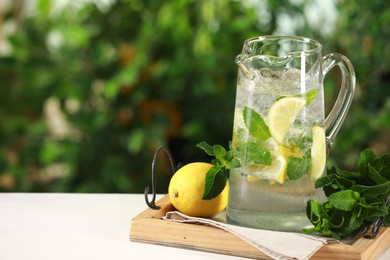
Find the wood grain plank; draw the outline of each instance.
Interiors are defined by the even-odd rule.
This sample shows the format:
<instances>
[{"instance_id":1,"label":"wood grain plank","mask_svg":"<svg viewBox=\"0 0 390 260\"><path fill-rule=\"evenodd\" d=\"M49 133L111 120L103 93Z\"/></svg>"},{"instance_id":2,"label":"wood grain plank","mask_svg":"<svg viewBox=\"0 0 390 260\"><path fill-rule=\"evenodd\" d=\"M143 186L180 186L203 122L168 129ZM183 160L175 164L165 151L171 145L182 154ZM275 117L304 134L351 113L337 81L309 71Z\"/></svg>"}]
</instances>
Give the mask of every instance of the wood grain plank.
<instances>
[{"instance_id":1,"label":"wood grain plank","mask_svg":"<svg viewBox=\"0 0 390 260\"><path fill-rule=\"evenodd\" d=\"M167 195L156 203L162 208L158 210L147 209L139 214L131 220L130 233L130 240L134 242L139 242L156 244L209 252L244 257L258 259L272 259L247 242L228 232L217 228L203 225L193 224L188 224L166 221L160 219L169 211L174 210ZM390 228L383 228L376 239L369 239L361 238L351 245L347 244L335 243L327 244L322 247L313 255L311 259L315 260L334 259L332 260L374 259L390 246Z\"/></svg>"}]
</instances>

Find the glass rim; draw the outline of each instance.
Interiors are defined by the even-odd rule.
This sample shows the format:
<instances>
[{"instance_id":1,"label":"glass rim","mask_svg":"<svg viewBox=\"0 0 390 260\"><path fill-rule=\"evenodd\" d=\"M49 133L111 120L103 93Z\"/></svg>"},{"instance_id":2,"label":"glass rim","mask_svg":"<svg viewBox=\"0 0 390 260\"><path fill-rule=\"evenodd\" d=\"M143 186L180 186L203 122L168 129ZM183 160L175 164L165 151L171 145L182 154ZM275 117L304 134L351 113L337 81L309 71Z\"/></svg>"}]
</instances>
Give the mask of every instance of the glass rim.
<instances>
[{"instance_id":1,"label":"glass rim","mask_svg":"<svg viewBox=\"0 0 390 260\"><path fill-rule=\"evenodd\" d=\"M313 52L317 53L321 52L322 48L322 45L317 41L313 39L307 37L299 36L277 35L263 35L265 36L261 36L253 37L249 38L244 41L243 50L247 49L248 46L250 48L251 44L261 42L270 42L279 40L283 40L293 42L299 42L305 44L309 47L311 43L313 47L306 50L296 51L292 51L289 53L313 53Z\"/></svg>"}]
</instances>

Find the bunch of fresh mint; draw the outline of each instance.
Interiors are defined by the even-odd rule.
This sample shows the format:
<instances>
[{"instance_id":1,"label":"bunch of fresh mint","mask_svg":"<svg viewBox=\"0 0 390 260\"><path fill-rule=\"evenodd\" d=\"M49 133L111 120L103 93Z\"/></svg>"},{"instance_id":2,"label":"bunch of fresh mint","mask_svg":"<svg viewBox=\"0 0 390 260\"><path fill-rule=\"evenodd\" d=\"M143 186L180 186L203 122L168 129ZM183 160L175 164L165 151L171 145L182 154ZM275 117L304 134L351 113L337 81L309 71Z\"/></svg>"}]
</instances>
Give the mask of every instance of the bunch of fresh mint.
<instances>
[{"instance_id":1,"label":"bunch of fresh mint","mask_svg":"<svg viewBox=\"0 0 390 260\"><path fill-rule=\"evenodd\" d=\"M315 184L316 188L323 188L325 194L328 200L324 204L312 199L307 202L307 215L314 227L302 230L305 233L318 233L327 236L331 236L336 239L344 239L355 235L372 225L374 221L381 217L384 217L383 226L390 226L390 217L389 213L390 209L389 201L390 187L390 153L384 154L379 159L371 149L366 149L361 152L358 163L356 172L345 171L335 167L329 168L326 175L318 179ZM230 170L234 168L240 167L240 161L233 157L233 151L230 143L228 151L220 145L209 146L206 142L201 142L196 146L202 149L209 155L215 157L212 161L213 166L206 174L204 195L202 199L208 200L214 198L220 194L225 187L228 179Z\"/></svg>"},{"instance_id":2,"label":"bunch of fresh mint","mask_svg":"<svg viewBox=\"0 0 390 260\"><path fill-rule=\"evenodd\" d=\"M305 233L318 233L338 239L344 239L359 233L370 226L378 217L384 217L384 226L390 226L390 217L389 213L390 207L388 204L390 189L390 154L388 153L378 158L373 151L369 149L365 149L361 153L359 158L356 172L350 172L334 167L328 170L327 175L318 179L315 184L316 188L323 188L324 192L328 199L324 204L314 200L307 201L307 215L314 227L302 230Z\"/></svg>"}]
</instances>

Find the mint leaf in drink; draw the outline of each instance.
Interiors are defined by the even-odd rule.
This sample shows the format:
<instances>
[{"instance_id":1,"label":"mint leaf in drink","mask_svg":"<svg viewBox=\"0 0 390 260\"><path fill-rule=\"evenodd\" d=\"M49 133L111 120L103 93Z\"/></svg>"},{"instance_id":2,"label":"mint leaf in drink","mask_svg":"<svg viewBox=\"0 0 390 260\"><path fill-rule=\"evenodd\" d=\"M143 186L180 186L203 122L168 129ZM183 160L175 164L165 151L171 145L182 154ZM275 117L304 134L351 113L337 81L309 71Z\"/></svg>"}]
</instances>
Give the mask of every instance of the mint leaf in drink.
<instances>
[{"instance_id":1,"label":"mint leaf in drink","mask_svg":"<svg viewBox=\"0 0 390 260\"><path fill-rule=\"evenodd\" d=\"M313 138L310 136L306 135L305 136L303 132L299 137L300 138L296 140L295 145L301 149L301 152L302 156L309 157L311 156L311 151L310 147L312 147L313 142Z\"/></svg>"},{"instance_id":2,"label":"mint leaf in drink","mask_svg":"<svg viewBox=\"0 0 390 260\"><path fill-rule=\"evenodd\" d=\"M303 177L304 177L311 167L311 158L309 157L305 158L301 158L289 156L287 160L287 164L286 173L289 179L292 180L297 180Z\"/></svg>"},{"instance_id":3,"label":"mint leaf in drink","mask_svg":"<svg viewBox=\"0 0 390 260\"><path fill-rule=\"evenodd\" d=\"M271 165L272 163L272 158L271 154L269 150L254 142L246 142L248 143L243 143L238 145L236 149L236 152L239 158L244 158L244 162L247 164L260 164Z\"/></svg>"},{"instance_id":4,"label":"mint leaf in drink","mask_svg":"<svg viewBox=\"0 0 390 260\"><path fill-rule=\"evenodd\" d=\"M263 141L271 137L271 135L268 127L263 119L260 114L259 114L253 109L246 106L245 105L243 112L243 114L244 122L249 132L249 134L256 138L257 140L262 141Z\"/></svg>"},{"instance_id":5,"label":"mint leaf in drink","mask_svg":"<svg viewBox=\"0 0 390 260\"><path fill-rule=\"evenodd\" d=\"M335 167L328 169L328 174L318 179L314 185L318 188L322 187L329 200L323 203L313 200L308 201L306 210L308 218L315 227L303 230L304 233L318 233L338 239L344 239L356 235L370 226L379 218L383 218L383 222L385 226L390 226L389 204L388 200L390 192L390 154L386 154L378 159L372 150L366 149L361 152L355 172L351 172L339 169Z\"/></svg>"},{"instance_id":6,"label":"mint leaf in drink","mask_svg":"<svg viewBox=\"0 0 390 260\"><path fill-rule=\"evenodd\" d=\"M238 138L239 140L243 140L247 139L248 133L248 131L246 129L242 128L238 128L237 133Z\"/></svg>"},{"instance_id":7,"label":"mint leaf in drink","mask_svg":"<svg viewBox=\"0 0 390 260\"><path fill-rule=\"evenodd\" d=\"M306 106L309 106L316 97L317 97L318 93L318 89L314 89L302 95L306 100Z\"/></svg>"}]
</instances>

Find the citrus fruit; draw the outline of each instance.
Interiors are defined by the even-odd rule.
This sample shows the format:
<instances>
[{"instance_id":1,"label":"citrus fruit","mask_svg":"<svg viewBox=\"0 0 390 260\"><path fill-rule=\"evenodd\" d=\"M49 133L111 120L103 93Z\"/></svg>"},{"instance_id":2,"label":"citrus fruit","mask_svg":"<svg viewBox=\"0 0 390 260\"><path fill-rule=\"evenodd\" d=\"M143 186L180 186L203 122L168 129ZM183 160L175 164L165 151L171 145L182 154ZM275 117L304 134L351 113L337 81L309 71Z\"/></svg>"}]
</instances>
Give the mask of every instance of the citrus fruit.
<instances>
[{"instance_id":1,"label":"citrus fruit","mask_svg":"<svg viewBox=\"0 0 390 260\"><path fill-rule=\"evenodd\" d=\"M284 97L275 102L271 107L268 114L268 119L269 129L271 134L277 142L281 143L302 108L306 103L306 99L299 97Z\"/></svg>"},{"instance_id":2,"label":"citrus fruit","mask_svg":"<svg viewBox=\"0 0 390 260\"><path fill-rule=\"evenodd\" d=\"M301 148L296 145L292 144L288 145L284 144L281 144L279 147L279 153L286 158L293 156L292 157L302 158Z\"/></svg>"},{"instance_id":3,"label":"citrus fruit","mask_svg":"<svg viewBox=\"0 0 390 260\"><path fill-rule=\"evenodd\" d=\"M314 126L312 129L313 144L311 149L312 165L310 173L311 175L311 179L317 180L323 173L325 168L326 162L326 144L325 133L323 128L319 126Z\"/></svg>"},{"instance_id":4,"label":"citrus fruit","mask_svg":"<svg viewBox=\"0 0 390 260\"><path fill-rule=\"evenodd\" d=\"M247 176L247 180L250 181L255 181L259 179L266 179L273 183L276 182L283 184L286 178L286 167L287 163L285 158L278 154L276 154L272 156L272 164L270 165L263 165L259 164L247 166L247 172L249 175Z\"/></svg>"},{"instance_id":5,"label":"citrus fruit","mask_svg":"<svg viewBox=\"0 0 390 260\"><path fill-rule=\"evenodd\" d=\"M205 176L207 172L214 165L207 163L199 162L195 162L186 165L179 169L173 176L170 181L168 189L169 197L172 204L177 210L187 215L197 217L211 217L224 210L227 205L229 184L228 181L223 191L216 197L210 200L202 200L202 196L205 188Z\"/></svg>"}]
</instances>

